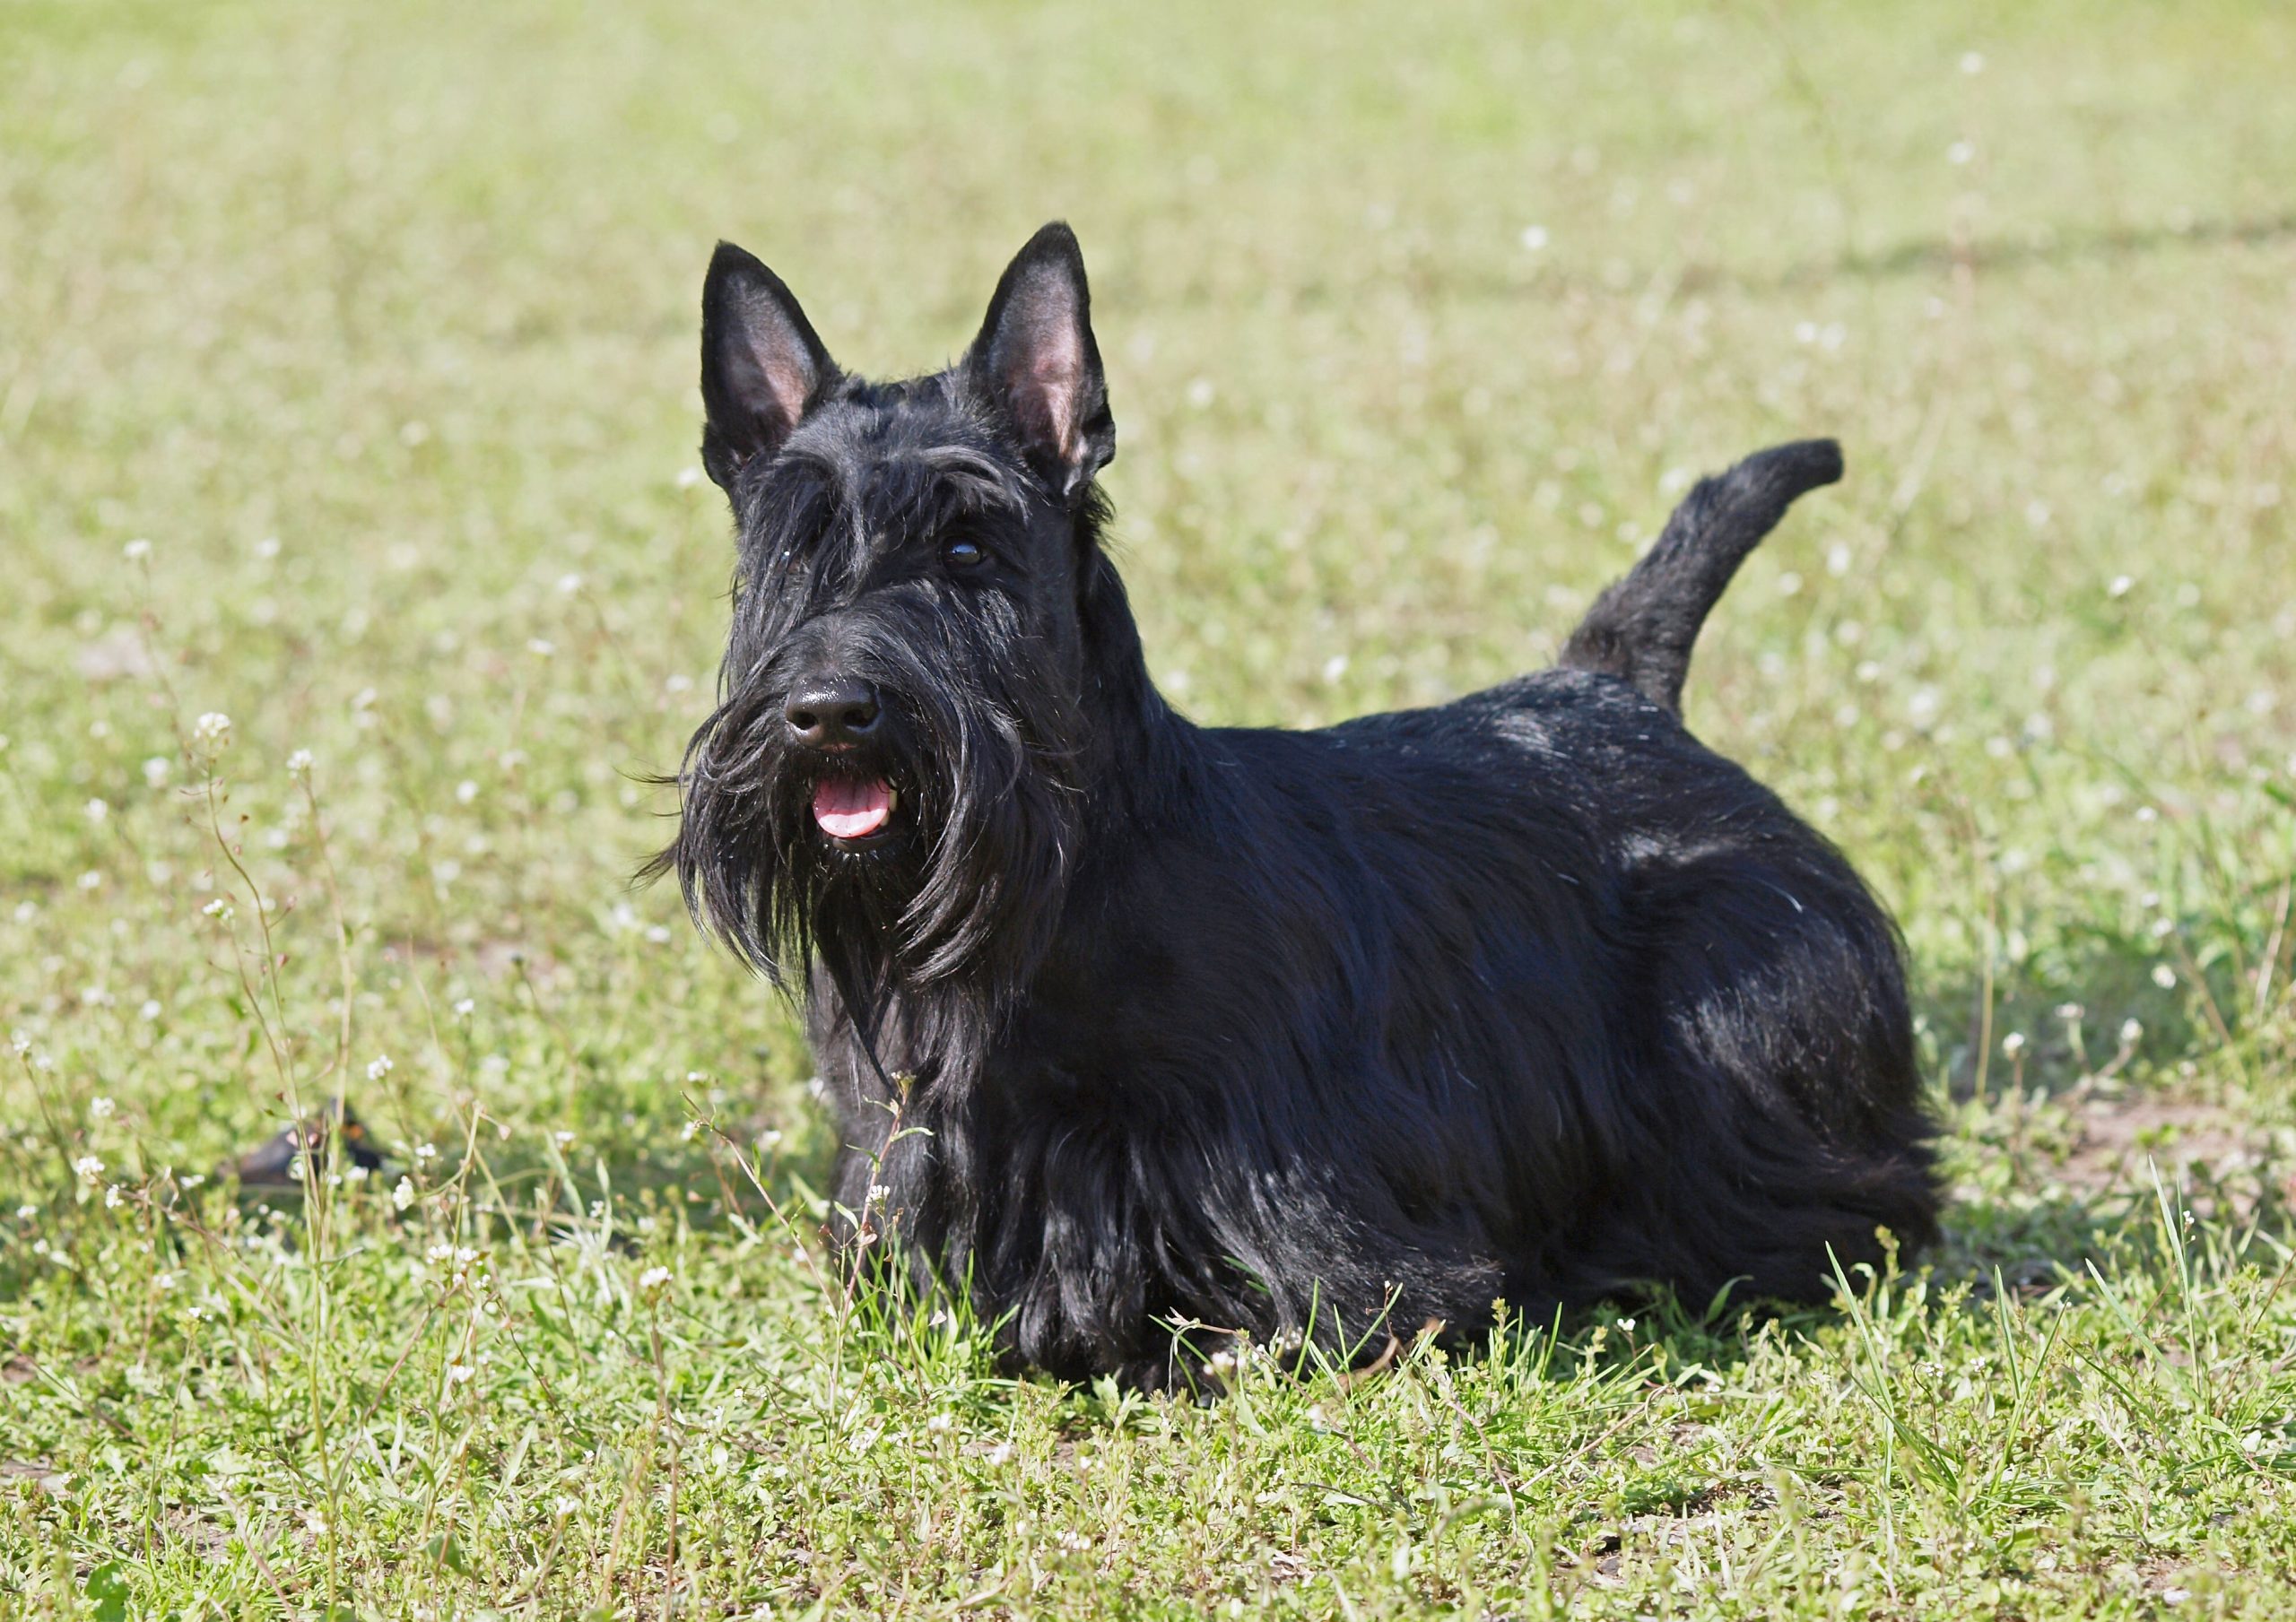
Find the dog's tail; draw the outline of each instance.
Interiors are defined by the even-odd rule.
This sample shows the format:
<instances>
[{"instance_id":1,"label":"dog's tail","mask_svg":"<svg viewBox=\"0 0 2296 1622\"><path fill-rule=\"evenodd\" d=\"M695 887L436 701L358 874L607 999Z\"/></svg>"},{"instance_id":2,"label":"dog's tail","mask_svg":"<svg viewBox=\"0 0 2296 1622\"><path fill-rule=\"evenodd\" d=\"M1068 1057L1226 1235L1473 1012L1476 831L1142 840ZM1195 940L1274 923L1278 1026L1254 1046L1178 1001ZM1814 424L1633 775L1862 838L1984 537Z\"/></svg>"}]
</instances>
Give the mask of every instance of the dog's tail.
<instances>
[{"instance_id":1,"label":"dog's tail","mask_svg":"<svg viewBox=\"0 0 2296 1622\"><path fill-rule=\"evenodd\" d=\"M1746 556L1777 524L1796 498L1842 477L1843 461L1839 445L1830 438L1787 443L1752 455L1722 474L1700 480L1672 516L1656 543L1626 576L1604 590L1573 633L1558 664L1622 678L1653 701L1677 714L1692 645L1703 622Z\"/></svg>"}]
</instances>

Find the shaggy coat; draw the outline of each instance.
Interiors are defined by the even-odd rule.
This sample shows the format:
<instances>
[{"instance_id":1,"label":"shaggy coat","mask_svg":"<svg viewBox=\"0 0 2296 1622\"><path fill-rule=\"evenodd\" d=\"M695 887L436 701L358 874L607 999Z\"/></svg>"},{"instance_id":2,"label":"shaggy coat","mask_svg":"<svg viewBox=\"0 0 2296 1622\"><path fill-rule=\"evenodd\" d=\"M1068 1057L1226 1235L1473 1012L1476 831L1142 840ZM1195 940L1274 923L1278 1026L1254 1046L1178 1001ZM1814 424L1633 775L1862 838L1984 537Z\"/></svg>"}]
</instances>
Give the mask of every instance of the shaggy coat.
<instances>
[{"instance_id":1,"label":"shaggy coat","mask_svg":"<svg viewBox=\"0 0 2296 1622\"><path fill-rule=\"evenodd\" d=\"M1080 255L1056 224L1013 262L968 355L941 374L883 385L839 372L778 278L741 250L721 246L704 295L705 461L735 512L740 550L720 703L688 750L677 839L662 855L701 922L802 997L841 1132L833 1223L849 1253L931 1297L968 1297L1015 1365L1152 1388L1201 1380L1205 1358L1238 1333L1360 1362L1431 1319L1453 1342L1477 1339L1502 1300L1526 1314L1656 1284L1703 1308L1718 1297L1822 1299L1832 1272L1930 1239L1936 1204L1898 937L1847 861L1759 783L1684 730L1678 701L1694 635L1739 562L1800 493L1840 476L1831 443L1781 446L1698 486L1634 571L1599 599L1557 666L1448 703L1306 732L1197 727L1155 690L1103 531L1099 475L1115 447Z\"/></svg>"}]
</instances>

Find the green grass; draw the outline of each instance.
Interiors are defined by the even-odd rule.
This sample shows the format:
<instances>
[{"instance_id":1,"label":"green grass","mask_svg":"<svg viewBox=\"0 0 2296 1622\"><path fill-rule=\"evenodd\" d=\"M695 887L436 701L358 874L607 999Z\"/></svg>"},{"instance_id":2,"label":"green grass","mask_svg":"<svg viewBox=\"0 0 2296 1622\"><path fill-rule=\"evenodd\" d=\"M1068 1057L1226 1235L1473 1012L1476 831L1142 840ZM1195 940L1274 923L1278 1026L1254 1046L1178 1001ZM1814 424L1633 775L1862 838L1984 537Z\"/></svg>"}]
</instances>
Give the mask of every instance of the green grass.
<instances>
[{"instance_id":1,"label":"green grass","mask_svg":"<svg viewBox=\"0 0 2296 1622\"><path fill-rule=\"evenodd\" d=\"M0 1614L189 1617L824 1614L2283 1618L2296 1608L2296 1297L2286 1288L2296 1118L2295 870L2296 17L2270 4L1335 7L135 4L11 0L0 50L0 1026L21 1036L0 1079ZM821 1276L812 1200L830 1149L788 1013L629 875L664 835L658 771L707 708L731 556L720 498L694 477L696 294L711 240L740 239L788 278L847 366L915 370L965 342L1004 256L1055 214L1084 239L1122 446L1108 480L1155 672L1203 719L1302 724L1458 692L1542 661L1696 473L1779 438L1838 433L1851 479L1800 508L1725 600L1691 679L1690 719L1843 844L1905 922L1954 1188L1947 1244L1901 1276L1848 1279L1843 1311L1761 1322L1642 1304L1507 1332L1482 1359L1416 1353L1361 1385L1251 1370L1208 1409L998 1378L974 1324L891 1325ZM257 1199L199 1174L341 1091L393 1151L387 1175Z\"/></svg>"}]
</instances>

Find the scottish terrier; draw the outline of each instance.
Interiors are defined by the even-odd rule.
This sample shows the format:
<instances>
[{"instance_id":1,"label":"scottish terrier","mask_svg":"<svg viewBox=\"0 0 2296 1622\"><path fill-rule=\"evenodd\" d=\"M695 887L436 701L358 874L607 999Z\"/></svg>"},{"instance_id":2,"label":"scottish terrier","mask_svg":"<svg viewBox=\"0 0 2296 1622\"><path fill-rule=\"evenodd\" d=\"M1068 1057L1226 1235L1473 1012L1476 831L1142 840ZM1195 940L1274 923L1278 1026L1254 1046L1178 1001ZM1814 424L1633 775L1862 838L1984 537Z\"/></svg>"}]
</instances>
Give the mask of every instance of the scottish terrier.
<instances>
[{"instance_id":1,"label":"scottish terrier","mask_svg":"<svg viewBox=\"0 0 2296 1622\"><path fill-rule=\"evenodd\" d=\"M739 547L719 702L686 751L677 834L652 871L676 872L696 920L801 999L842 1133L832 1219L846 1254L921 1301L961 1296L993 1324L1009 1364L1150 1389L1196 1383L1239 1337L1359 1364L1431 1320L1456 1344L1486 1336L1502 1301L1524 1315L1657 1285L1700 1310L1720 1297L1823 1299L1832 1273L1931 1239L1937 1203L1897 933L1844 858L1763 787L1683 729L1678 702L1694 636L1740 562L1798 496L1841 474L1832 442L1782 445L1696 486L1643 559L1597 599L1555 667L1436 707L1365 716L1316 732L1199 727L1154 687L1104 533L1115 435L1076 239L1057 222L1040 230L1005 270L970 349L941 373L883 384L840 372L782 281L739 247L718 247L702 293L703 460L733 506Z\"/></svg>"}]
</instances>

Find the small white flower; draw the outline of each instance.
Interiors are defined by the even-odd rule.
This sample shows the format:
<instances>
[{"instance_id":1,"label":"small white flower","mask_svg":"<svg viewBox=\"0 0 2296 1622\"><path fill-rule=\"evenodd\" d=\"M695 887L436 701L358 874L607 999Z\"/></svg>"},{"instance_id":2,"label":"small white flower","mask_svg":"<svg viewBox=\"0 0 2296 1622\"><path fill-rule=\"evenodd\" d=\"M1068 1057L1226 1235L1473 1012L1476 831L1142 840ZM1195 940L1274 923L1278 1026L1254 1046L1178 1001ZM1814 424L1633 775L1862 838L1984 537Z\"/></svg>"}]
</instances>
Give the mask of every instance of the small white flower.
<instances>
[{"instance_id":1,"label":"small white flower","mask_svg":"<svg viewBox=\"0 0 2296 1622\"><path fill-rule=\"evenodd\" d=\"M310 750L299 748L291 754L287 762L287 768L291 777L299 780L307 777L312 770L314 762Z\"/></svg>"},{"instance_id":2,"label":"small white flower","mask_svg":"<svg viewBox=\"0 0 2296 1622\"><path fill-rule=\"evenodd\" d=\"M666 1286L671 1282L673 1276L671 1270L663 1266L657 1266L648 1269L640 1274L638 1282L640 1290L649 1293Z\"/></svg>"},{"instance_id":3,"label":"small white flower","mask_svg":"<svg viewBox=\"0 0 2296 1622\"><path fill-rule=\"evenodd\" d=\"M32 1050L33 1043L28 1035L20 1028L11 1033L11 1050L20 1058L29 1055Z\"/></svg>"},{"instance_id":4,"label":"small white flower","mask_svg":"<svg viewBox=\"0 0 2296 1622\"><path fill-rule=\"evenodd\" d=\"M2126 596L2134 587L2135 582L2133 576L2125 574L2113 577L2108 585L2109 596L2117 599Z\"/></svg>"},{"instance_id":5,"label":"small white flower","mask_svg":"<svg viewBox=\"0 0 2296 1622\"><path fill-rule=\"evenodd\" d=\"M2139 1020L2132 1017L2126 1019L2120 1027L2118 1034L2121 1044L2126 1047L2134 1047L2143 1037L2144 1028Z\"/></svg>"},{"instance_id":6,"label":"small white flower","mask_svg":"<svg viewBox=\"0 0 2296 1622\"><path fill-rule=\"evenodd\" d=\"M89 1113L91 1119L100 1121L112 1116L116 1110L116 1102L109 1096L100 1096L91 1099L89 1106Z\"/></svg>"},{"instance_id":7,"label":"small white flower","mask_svg":"<svg viewBox=\"0 0 2296 1622\"><path fill-rule=\"evenodd\" d=\"M173 1290L178 1281L178 1275L172 1271L162 1270L153 1274L152 1282L155 1289L163 1293Z\"/></svg>"},{"instance_id":8,"label":"small white flower","mask_svg":"<svg viewBox=\"0 0 2296 1622\"><path fill-rule=\"evenodd\" d=\"M124 1197L121 1188L117 1184L112 1184L107 1187L105 1193L104 1203L107 1209L117 1209L124 1201Z\"/></svg>"},{"instance_id":9,"label":"small white flower","mask_svg":"<svg viewBox=\"0 0 2296 1622\"><path fill-rule=\"evenodd\" d=\"M201 909L204 915L228 923L235 916L235 909L229 901L222 898L216 898L204 904Z\"/></svg>"},{"instance_id":10,"label":"small white flower","mask_svg":"<svg viewBox=\"0 0 2296 1622\"><path fill-rule=\"evenodd\" d=\"M394 1069L393 1062L386 1055L378 1055L366 1066L366 1073L370 1081L381 1082Z\"/></svg>"},{"instance_id":11,"label":"small white flower","mask_svg":"<svg viewBox=\"0 0 2296 1622\"><path fill-rule=\"evenodd\" d=\"M110 808L105 800L99 797L89 799L83 810L90 822L100 825L108 819Z\"/></svg>"},{"instance_id":12,"label":"small white flower","mask_svg":"<svg viewBox=\"0 0 2296 1622\"><path fill-rule=\"evenodd\" d=\"M2021 1054L2026 1045L2027 1039L2022 1033L2012 1031L2003 1038L2001 1045L2003 1054L2013 1061Z\"/></svg>"},{"instance_id":13,"label":"small white flower","mask_svg":"<svg viewBox=\"0 0 2296 1622\"><path fill-rule=\"evenodd\" d=\"M468 804L474 801L480 792L480 786L474 780L465 779L457 784L455 793L455 796L458 803Z\"/></svg>"},{"instance_id":14,"label":"small white flower","mask_svg":"<svg viewBox=\"0 0 2296 1622\"><path fill-rule=\"evenodd\" d=\"M166 757L154 755L143 762L142 774L148 786L154 789L163 786L169 780L173 765Z\"/></svg>"},{"instance_id":15,"label":"small white flower","mask_svg":"<svg viewBox=\"0 0 2296 1622\"><path fill-rule=\"evenodd\" d=\"M137 538L127 542L123 549L123 555L128 561L140 563L149 559L152 551L152 544L148 539Z\"/></svg>"},{"instance_id":16,"label":"small white flower","mask_svg":"<svg viewBox=\"0 0 2296 1622\"><path fill-rule=\"evenodd\" d=\"M579 593L584 583L583 577L579 573L570 572L561 576L557 583L558 589L562 594L570 595Z\"/></svg>"},{"instance_id":17,"label":"small white flower","mask_svg":"<svg viewBox=\"0 0 2296 1622\"><path fill-rule=\"evenodd\" d=\"M100 1179L106 1168L103 1161L97 1156L91 1154L78 1158L72 1163L74 1175L84 1180L92 1183Z\"/></svg>"},{"instance_id":18,"label":"small white flower","mask_svg":"<svg viewBox=\"0 0 2296 1622\"><path fill-rule=\"evenodd\" d=\"M2164 990L2173 989L2177 983L2177 973L2171 966L2164 962L2156 964L2151 972L2151 978L2157 986Z\"/></svg>"},{"instance_id":19,"label":"small white flower","mask_svg":"<svg viewBox=\"0 0 2296 1622\"><path fill-rule=\"evenodd\" d=\"M434 1144L425 1142L415 1146L413 1152L418 1160L427 1162L436 1158L439 1151Z\"/></svg>"},{"instance_id":20,"label":"small white flower","mask_svg":"<svg viewBox=\"0 0 2296 1622\"><path fill-rule=\"evenodd\" d=\"M1616 1325L1621 1331L1630 1333L1636 1328L1637 1321L1634 1317L1628 1316L1616 1319Z\"/></svg>"},{"instance_id":21,"label":"small white flower","mask_svg":"<svg viewBox=\"0 0 2296 1622\"><path fill-rule=\"evenodd\" d=\"M946 1433L952 1428L954 1421L952 1416L945 1411L939 1411L932 1415L926 1422L927 1431L935 1433Z\"/></svg>"},{"instance_id":22,"label":"small white flower","mask_svg":"<svg viewBox=\"0 0 2296 1622\"><path fill-rule=\"evenodd\" d=\"M868 1188L866 1197L867 1202L874 1204L881 1202L889 1198L891 1192L888 1184L873 1182Z\"/></svg>"},{"instance_id":23,"label":"small white flower","mask_svg":"<svg viewBox=\"0 0 2296 1622\"><path fill-rule=\"evenodd\" d=\"M458 1019L468 1019L474 1011L474 999L465 997L457 1001L452 1006L452 1010Z\"/></svg>"},{"instance_id":24,"label":"small white flower","mask_svg":"<svg viewBox=\"0 0 2296 1622\"><path fill-rule=\"evenodd\" d=\"M409 1179L402 1175L397 1181L392 1192L392 1203L395 1209L403 1211L410 1208L417 1198L416 1191Z\"/></svg>"},{"instance_id":25,"label":"small white flower","mask_svg":"<svg viewBox=\"0 0 2296 1622\"><path fill-rule=\"evenodd\" d=\"M761 1151L770 1153L778 1149L783 1140L783 1132L777 1129L769 1129L760 1133L757 1141L757 1146Z\"/></svg>"},{"instance_id":26,"label":"small white flower","mask_svg":"<svg viewBox=\"0 0 2296 1622\"><path fill-rule=\"evenodd\" d=\"M553 644L547 639L536 638L528 639L527 646L529 652L538 657L547 658L552 655L556 651Z\"/></svg>"},{"instance_id":27,"label":"small white flower","mask_svg":"<svg viewBox=\"0 0 2296 1622\"><path fill-rule=\"evenodd\" d=\"M99 872L91 870L80 873L77 882L78 888L83 891L92 891L100 888L103 882L103 875Z\"/></svg>"},{"instance_id":28,"label":"small white flower","mask_svg":"<svg viewBox=\"0 0 2296 1622\"><path fill-rule=\"evenodd\" d=\"M204 712L197 717L193 725L193 740L206 754L218 754L230 746L231 740L231 721L228 716L220 712Z\"/></svg>"},{"instance_id":29,"label":"small white flower","mask_svg":"<svg viewBox=\"0 0 2296 1622\"><path fill-rule=\"evenodd\" d=\"M690 1119L683 1126L681 1132L681 1141L691 1142L700 1133L701 1124L699 1120Z\"/></svg>"},{"instance_id":30,"label":"small white flower","mask_svg":"<svg viewBox=\"0 0 2296 1622\"><path fill-rule=\"evenodd\" d=\"M457 1362L449 1364L445 1370L447 1383L449 1386L464 1383L472 1378L474 1370L471 1366Z\"/></svg>"},{"instance_id":31,"label":"small white flower","mask_svg":"<svg viewBox=\"0 0 2296 1622\"><path fill-rule=\"evenodd\" d=\"M569 1130L560 1129L552 1134L553 1143L561 1152L572 1147L576 1141L576 1134Z\"/></svg>"}]
</instances>

